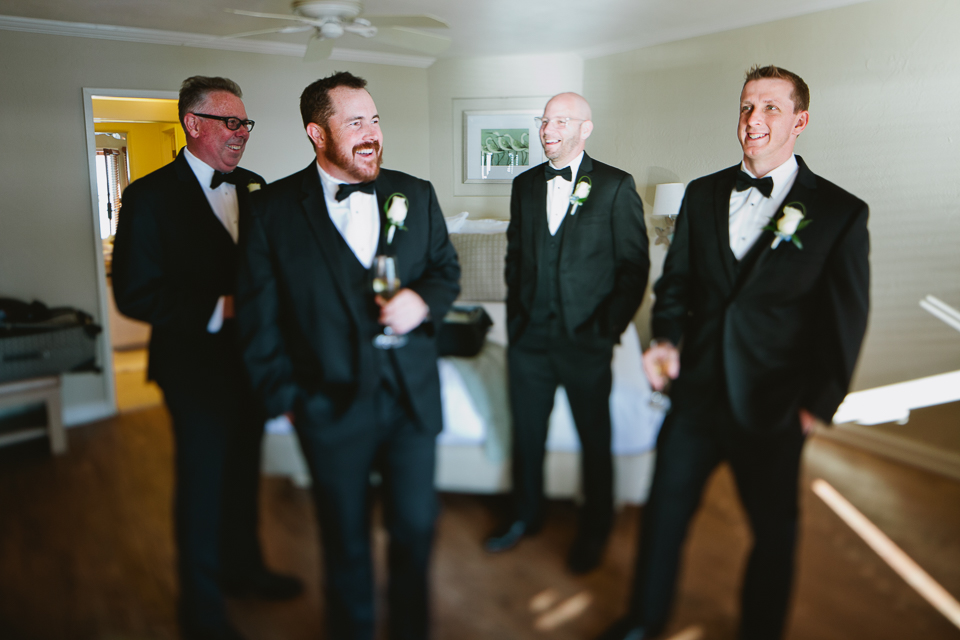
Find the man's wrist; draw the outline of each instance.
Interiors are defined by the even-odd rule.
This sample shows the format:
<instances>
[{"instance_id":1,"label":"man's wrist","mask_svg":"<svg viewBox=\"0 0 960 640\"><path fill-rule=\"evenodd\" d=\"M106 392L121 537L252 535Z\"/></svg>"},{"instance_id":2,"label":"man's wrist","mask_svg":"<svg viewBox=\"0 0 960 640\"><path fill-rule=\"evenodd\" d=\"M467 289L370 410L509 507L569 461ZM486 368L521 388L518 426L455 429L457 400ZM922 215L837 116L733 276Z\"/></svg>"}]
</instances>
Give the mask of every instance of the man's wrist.
<instances>
[{"instance_id":1,"label":"man's wrist","mask_svg":"<svg viewBox=\"0 0 960 640\"><path fill-rule=\"evenodd\" d=\"M649 341L648 345L648 349L652 349L661 346L667 346L672 348L676 348L675 347L671 340L664 338L654 338Z\"/></svg>"}]
</instances>

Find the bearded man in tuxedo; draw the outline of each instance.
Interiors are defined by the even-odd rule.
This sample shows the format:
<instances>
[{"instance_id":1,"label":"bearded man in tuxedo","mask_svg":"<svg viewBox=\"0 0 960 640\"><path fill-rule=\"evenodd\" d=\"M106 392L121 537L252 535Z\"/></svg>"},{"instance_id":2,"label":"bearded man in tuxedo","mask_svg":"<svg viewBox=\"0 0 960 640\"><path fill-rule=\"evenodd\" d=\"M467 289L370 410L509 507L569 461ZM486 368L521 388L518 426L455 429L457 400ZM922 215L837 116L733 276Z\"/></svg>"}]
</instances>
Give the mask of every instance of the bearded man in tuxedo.
<instances>
[{"instance_id":1,"label":"bearded man in tuxedo","mask_svg":"<svg viewBox=\"0 0 960 640\"><path fill-rule=\"evenodd\" d=\"M749 70L740 97L738 136L743 152L742 163L689 183L656 294L652 320L654 339L644 355L644 369L654 389L662 390L671 378L673 407L658 437L656 466L649 502L644 508L635 579L627 614L602 636L606 640L637 640L655 637L664 628L673 598L682 545L708 476L722 460L729 464L754 537L742 586L740 639L775 640L783 635L792 584L798 517L798 482L803 442L818 423L830 423L849 386L865 332L869 305L869 268L868 207L863 201L812 172L793 149L809 121L809 88L798 75L771 65Z\"/></svg>"},{"instance_id":2,"label":"bearded man in tuxedo","mask_svg":"<svg viewBox=\"0 0 960 640\"><path fill-rule=\"evenodd\" d=\"M513 491L515 519L502 531L486 540L487 551L502 552L538 530L543 518L543 467L549 419L558 385L565 388L580 441L584 500L577 536L566 560L571 571L582 575L600 564L613 520L613 472L609 402L612 383L612 349L633 318L644 296L649 269L648 246L642 204L631 175L594 159L585 152L586 141L594 129L588 101L574 93L562 93L549 100L540 121L540 140L548 161L521 174L513 181L506 265L509 381L513 422Z\"/></svg>"},{"instance_id":3,"label":"bearded man in tuxedo","mask_svg":"<svg viewBox=\"0 0 960 640\"><path fill-rule=\"evenodd\" d=\"M185 638L234 640L242 637L226 618L222 593L278 600L294 599L303 590L299 580L266 569L257 535L260 452L265 417L251 398L250 384L243 370L233 314L240 216L249 204L249 193L263 185L263 178L238 166L254 123L247 118L239 85L227 78L195 76L184 81L179 96L179 115L188 143L173 162L136 181L126 189L113 251L112 278L115 300L120 313L151 324L148 376L159 384L172 418L175 450L175 527L180 587L179 618Z\"/></svg>"},{"instance_id":4,"label":"bearded man in tuxedo","mask_svg":"<svg viewBox=\"0 0 960 640\"><path fill-rule=\"evenodd\" d=\"M378 111L363 79L342 71L307 86L300 99L301 116L317 157L304 169L257 192L245 238L238 290L238 310L246 363L258 395L270 416L286 415L293 423L312 477L312 492L322 537L329 639L372 640L375 626L372 558L370 546L370 476L375 469L381 475L385 525L389 535L389 636L395 640L428 637L428 567L438 506L434 488L435 438L442 426L437 352L434 335L459 291L459 264L431 183L381 166L383 139ZM388 301L373 294L370 269L376 255L393 254L402 289ZM373 340L385 327L408 339L405 346L388 350L375 348ZM407 212L401 224L385 205L399 198Z\"/></svg>"}]
</instances>

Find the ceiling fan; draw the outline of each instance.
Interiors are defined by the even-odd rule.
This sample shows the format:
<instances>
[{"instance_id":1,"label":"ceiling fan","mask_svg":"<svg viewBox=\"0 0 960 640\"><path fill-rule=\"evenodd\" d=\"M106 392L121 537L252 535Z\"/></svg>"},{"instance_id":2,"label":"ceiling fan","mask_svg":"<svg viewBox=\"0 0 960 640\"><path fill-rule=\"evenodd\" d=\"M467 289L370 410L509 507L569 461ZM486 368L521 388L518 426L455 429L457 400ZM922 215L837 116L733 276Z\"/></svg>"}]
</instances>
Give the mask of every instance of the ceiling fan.
<instances>
[{"instance_id":1,"label":"ceiling fan","mask_svg":"<svg viewBox=\"0 0 960 640\"><path fill-rule=\"evenodd\" d=\"M272 33L294 33L313 30L314 34L308 45L304 61L315 61L329 57L336 40L346 33L373 39L378 42L433 55L439 54L449 46L451 38L415 30L419 28L449 28L448 23L432 15L362 16L362 3L352 0L293 0L292 5L293 15L256 12L237 9L227 9L228 12L247 16L292 21L298 24L229 35L224 38L233 38Z\"/></svg>"}]
</instances>

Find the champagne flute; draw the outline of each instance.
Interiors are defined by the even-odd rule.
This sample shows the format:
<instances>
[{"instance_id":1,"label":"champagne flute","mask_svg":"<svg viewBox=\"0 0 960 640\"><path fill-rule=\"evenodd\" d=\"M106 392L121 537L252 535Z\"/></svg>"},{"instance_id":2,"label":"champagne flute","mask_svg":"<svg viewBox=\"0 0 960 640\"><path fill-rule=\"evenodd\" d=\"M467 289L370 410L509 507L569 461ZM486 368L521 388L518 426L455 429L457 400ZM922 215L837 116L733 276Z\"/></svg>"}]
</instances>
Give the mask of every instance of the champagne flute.
<instances>
[{"instance_id":1,"label":"champagne flute","mask_svg":"<svg viewBox=\"0 0 960 640\"><path fill-rule=\"evenodd\" d=\"M377 255L374 259L372 270L372 287L375 294L388 301L401 289L401 283L397 272L395 256ZM407 342L407 336L394 334L391 327L385 326L382 332L373 338L374 346L381 349L389 349L403 347Z\"/></svg>"},{"instance_id":2,"label":"champagne flute","mask_svg":"<svg viewBox=\"0 0 960 640\"><path fill-rule=\"evenodd\" d=\"M672 404L669 394L671 386L671 379L669 375L669 367L667 361L661 361L658 365L658 371L664 382L663 388L660 390L653 389L651 384L651 394L649 400L649 407L656 411L666 413L670 411ZM655 342L651 342L651 348L657 345Z\"/></svg>"}]
</instances>

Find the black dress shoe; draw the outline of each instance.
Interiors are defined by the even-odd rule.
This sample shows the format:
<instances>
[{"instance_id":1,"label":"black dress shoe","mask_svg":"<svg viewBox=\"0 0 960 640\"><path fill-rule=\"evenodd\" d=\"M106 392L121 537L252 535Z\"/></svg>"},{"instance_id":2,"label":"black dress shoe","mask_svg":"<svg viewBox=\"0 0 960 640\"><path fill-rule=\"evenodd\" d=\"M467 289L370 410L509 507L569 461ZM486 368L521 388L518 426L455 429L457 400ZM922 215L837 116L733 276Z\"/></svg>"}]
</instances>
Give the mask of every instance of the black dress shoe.
<instances>
[{"instance_id":1,"label":"black dress shoe","mask_svg":"<svg viewBox=\"0 0 960 640\"><path fill-rule=\"evenodd\" d=\"M302 594L304 587L300 579L295 577L264 570L253 575L238 579L225 580L222 586L224 593L229 596L239 598L257 598L272 601L282 601L294 599Z\"/></svg>"},{"instance_id":2,"label":"black dress shoe","mask_svg":"<svg viewBox=\"0 0 960 640\"><path fill-rule=\"evenodd\" d=\"M617 621L602 634L597 640L652 640L653 636L647 633L644 628L630 619L625 617Z\"/></svg>"},{"instance_id":3,"label":"black dress shoe","mask_svg":"<svg viewBox=\"0 0 960 640\"><path fill-rule=\"evenodd\" d=\"M567 560L568 569L573 573L580 575L588 573L598 567L601 563L606 546L607 536L583 536L576 539L570 550Z\"/></svg>"},{"instance_id":4,"label":"black dress shoe","mask_svg":"<svg viewBox=\"0 0 960 640\"><path fill-rule=\"evenodd\" d=\"M509 527L503 533L489 537L485 542L484 546L488 552L495 553L506 551L516 546L523 537L535 534L539 528L532 526L521 520L518 520L511 523Z\"/></svg>"}]
</instances>

